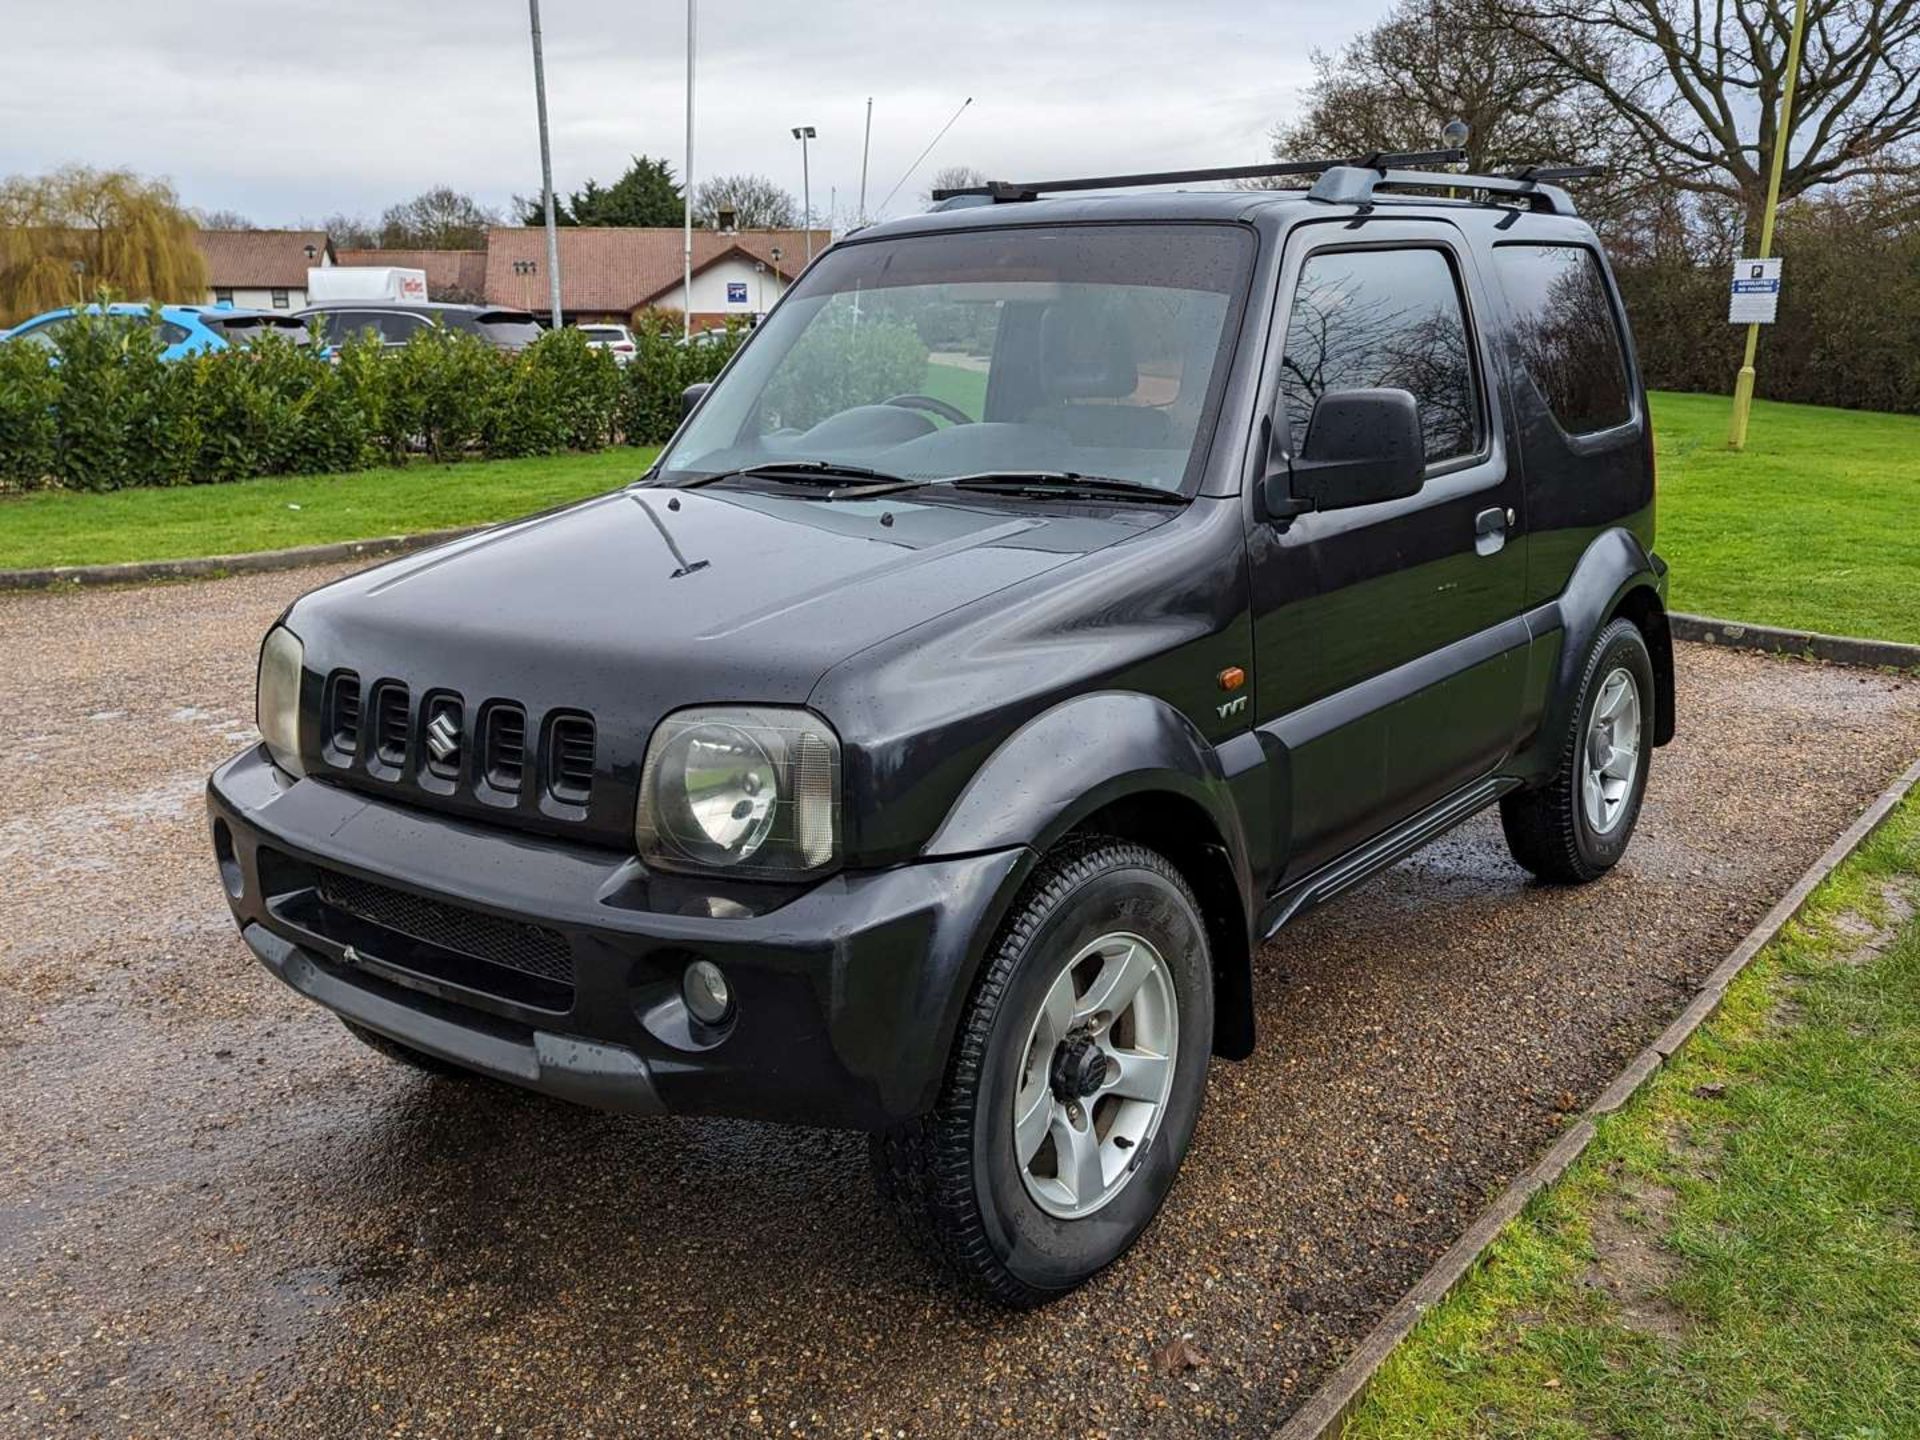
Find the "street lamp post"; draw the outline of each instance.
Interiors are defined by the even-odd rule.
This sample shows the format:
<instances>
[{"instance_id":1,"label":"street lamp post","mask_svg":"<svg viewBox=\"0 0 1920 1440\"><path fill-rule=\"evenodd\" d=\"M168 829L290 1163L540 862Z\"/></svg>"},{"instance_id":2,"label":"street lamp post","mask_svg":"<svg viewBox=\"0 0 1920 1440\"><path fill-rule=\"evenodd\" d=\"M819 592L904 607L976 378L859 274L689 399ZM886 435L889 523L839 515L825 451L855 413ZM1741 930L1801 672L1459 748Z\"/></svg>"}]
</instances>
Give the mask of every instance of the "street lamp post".
<instances>
[{"instance_id":1,"label":"street lamp post","mask_svg":"<svg viewBox=\"0 0 1920 1440\"><path fill-rule=\"evenodd\" d=\"M805 255L809 265L812 257L811 238L811 226L810 175L808 155L808 142L817 136L816 128L811 125L793 127L791 133L801 143L803 159L803 201L804 213L803 220Z\"/></svg>"},{"instance_id":2,"label":"street lamp post","mask_svg":"<svg viewBox=\"0 0 1920 1440\"><path fill-rule=\"evenodd\" d=\"M692 213L694 189L694 99L696 33L696 0L687 0L686 161L683 185L683 338L690 338L693 300L691 286L693 269Z\"/></svg>"},{"instance_id":3,"label":"street lamp post","mask_svg":"<svg viewBox=\"0 0 1920 1440\"><path fill-rule=\"evenodd\" d=\"M548 266L549 295L552 325L557 330L563 323L557 236L539 8L539 0L529 0L530 20L542 177L542 192Z\"/></svg>"}]
</instances>

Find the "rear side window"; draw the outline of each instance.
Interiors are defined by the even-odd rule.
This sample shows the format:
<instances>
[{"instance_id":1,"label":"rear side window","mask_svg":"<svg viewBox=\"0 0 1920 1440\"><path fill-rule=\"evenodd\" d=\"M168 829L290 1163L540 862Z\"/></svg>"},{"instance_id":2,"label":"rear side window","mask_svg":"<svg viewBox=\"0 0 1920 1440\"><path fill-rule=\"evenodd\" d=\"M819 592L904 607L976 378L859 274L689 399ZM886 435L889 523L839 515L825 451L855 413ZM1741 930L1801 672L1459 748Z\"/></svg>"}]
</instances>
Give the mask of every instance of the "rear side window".
<instances>
[{"instance_id":1,"label":"rear side window","mask_svg":"<svg viewBox=\"0 0 1920 1440\"><path fill-rule=\"evenodd\" d=\"M1291 311L1283 359L1282 392L1294 447L1305 443L1314 406L1321 395L1334 391L1383 387L1409 390L1418 403L1427 461L1432 465L1476 453L1480 447L1480 414L1472 354L1458 283L1448 257L1436 248L1318 253L1304 263Z\"/></svg>"},{"instance_id":2,"label":"rear side window","mask_svg":"<svg viewBox=\"0 0 1920 1440\"><path fill-rule=\"evenodd\" d=\"M378 327L383 339L389 343L403 344L428 323L416 315L400 312L385 312L377 316Z\"/></svg>"},{"instance_id":3,"label":"rear side window","mask_svg":"<svg viewBox=\"0 0 1920 1440\"><path fill-rule=\"evenodd\" d=\"M1495 248L1496 267L1513 315L1513 340L1518 357L1563 430L1572 435L1590 434L1625 423L1631 417L1631 401L1620 333L1596 254L1580 245L1508 245Z\"/></svg>"},{"instance_id":4,"label":"rear side window","mask_svg":"<svg viewBox=\"0 0 1920 1440\"><path fill-rule=\"evenodd\" d=\"M495 345L506 347L518 347L532 344L544 332L531 315L525 312L501 311L482 312L476 318L475 327L481 335Z\"/></svg>"}]
</instances>

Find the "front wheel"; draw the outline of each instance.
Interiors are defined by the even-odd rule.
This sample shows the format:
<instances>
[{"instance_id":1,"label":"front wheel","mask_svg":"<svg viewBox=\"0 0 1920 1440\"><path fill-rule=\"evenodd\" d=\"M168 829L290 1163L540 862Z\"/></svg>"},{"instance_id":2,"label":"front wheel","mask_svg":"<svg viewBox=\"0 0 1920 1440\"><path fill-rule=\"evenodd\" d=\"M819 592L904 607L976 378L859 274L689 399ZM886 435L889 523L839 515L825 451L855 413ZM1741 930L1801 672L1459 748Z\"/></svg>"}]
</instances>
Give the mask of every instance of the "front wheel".
<instances>
[{"instance_id":1,"label":"front wheel","mask_svg":"<svg viewBox=\"0 0 1920 1440\"><path fill-rule=\"evenodd\" d=\"M1045 860L998 936L962 1019L946 1084L930 1115L872 1139L875 1178L917 1243L992 1299L1022 1308L1046 1302L1088 1279L1132 1246L1161 1206L1185 1153L1203 1097L1213 1024L1213 988L1205 929L1191 890L1166 858L1135 844L1094 838L1070 842Z\"/></svg>"},{"instance_id":2,"label":"front wheel","mask_svg":"<svg viewBox=\"0 0 1920 1440\"><path fill-rule=\"evenodd\" d=\"M1503 827L1510 851L1519 863L1544 880L1578 883L1594 880L1620 860L1635 829L1647 783L1654 728L1655 690L1651 660L1641 631L1628 619L1614 619L1597 638L1588 656L1556 776L1538 789L1510 794L1501 801Z\"/></svg>"}]
</instances>

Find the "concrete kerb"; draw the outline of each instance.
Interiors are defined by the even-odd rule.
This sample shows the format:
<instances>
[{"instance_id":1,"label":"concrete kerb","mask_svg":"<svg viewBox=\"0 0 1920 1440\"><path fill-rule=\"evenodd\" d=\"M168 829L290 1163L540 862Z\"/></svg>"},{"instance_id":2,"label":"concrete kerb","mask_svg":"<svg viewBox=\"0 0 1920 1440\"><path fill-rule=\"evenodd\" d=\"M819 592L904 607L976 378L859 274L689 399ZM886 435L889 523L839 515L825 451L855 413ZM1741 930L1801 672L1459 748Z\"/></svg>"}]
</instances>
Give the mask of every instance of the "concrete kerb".
<instances>
[{"instance_id":1,"label":"concrete kerb","mask_svg":"<svg viewBox=\"0 0 1920 1440\"><path fill-rule=\"evenodd\" d=\"M1916 760L1857 817L1701 984L1692 1001L1652 1043L1640 1052L1547 1152L1505 1190L1393 1307L1360 1343L1339 1370L1324 1381L1278 1432L1278 1440L1328 1440L1339 1435L1366 1396L1377 1371L1423 1316L1472 1271L1499 1233L1518 1216L1531 1196L1563 1175L1594 1138L1596 1120L1619 1109L1678 1051L1718 1007L1730 983L1799 912L1815 889L1848 857L1920 781L1920 760Z\"/></svg>"},{"instance_id":2,"label":"concrete kerb","mask_svg":"<svg viewBox=\"0 0 1920 1440\"><path fill-rule=\"evenodd\" d=\"M57 566L23 570L0 570L0 591L39 590L67 587L117 585L218 577L233 574L267 572L396 555L433 546L489 527L469 526L434 531L243 554L98 565Z\"/></svg>"},{"instance_id":3,"label":"concrete kerb","mask_svg":"<svg viewBox=\"0 0 1920 1440\"><path fill-rule=\"evenodd\" d=\"M1774 627L1682 613L1673 613L1668 617L1674 639L1818 659L1845 665L1920 671L1920 645Z\"/></svg>"}]
</instances>

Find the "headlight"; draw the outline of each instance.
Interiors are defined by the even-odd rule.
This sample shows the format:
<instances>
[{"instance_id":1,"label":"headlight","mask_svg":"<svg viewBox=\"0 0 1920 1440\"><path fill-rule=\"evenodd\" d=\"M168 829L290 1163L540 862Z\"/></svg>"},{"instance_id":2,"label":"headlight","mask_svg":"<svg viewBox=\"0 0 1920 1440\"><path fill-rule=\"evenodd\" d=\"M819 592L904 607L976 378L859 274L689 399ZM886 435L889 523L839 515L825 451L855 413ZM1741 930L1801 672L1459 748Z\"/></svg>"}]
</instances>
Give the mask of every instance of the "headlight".
<instances>
[{"instance_id":1,"label":"headlight","mask_svg":"<svg viewBox=\"0 0 1920 1440\"><path fill-rule=\"evenodd\" d=\"M303 666L303 646L299 638L283 626L276 625L268 634L261 648L256 695L256 715L258 727L275 763L296 776L304 775L299 745L300 697Z\"/></svg>"},{"instance_id":2,"label":"headlight","mask_svg":"<svg viewBox=\"0 0 1920 1440\"><path fill-rule=\"evenodd\" d=\"M839 856L839 744L829 725L808 711L765 707L710 707L682 711L663 719L652 737L644 763L636 819L636 843L643 861L664 869L728 872L761 878L802 878L831 868Z\"/></svg>"}]
</instances>

